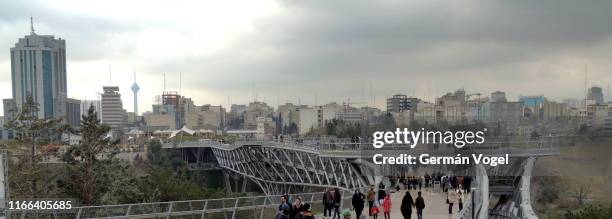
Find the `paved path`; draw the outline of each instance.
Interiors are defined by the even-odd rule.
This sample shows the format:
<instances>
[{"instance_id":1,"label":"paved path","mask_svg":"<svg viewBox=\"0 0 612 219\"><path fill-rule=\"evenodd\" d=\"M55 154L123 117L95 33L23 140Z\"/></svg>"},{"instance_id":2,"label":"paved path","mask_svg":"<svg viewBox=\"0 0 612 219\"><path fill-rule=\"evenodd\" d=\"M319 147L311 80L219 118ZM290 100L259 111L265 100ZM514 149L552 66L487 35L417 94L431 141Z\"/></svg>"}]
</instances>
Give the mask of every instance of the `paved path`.
<instances>
[{"instance_id":1,"label":"paved path","mask_svg":"<svg viewBox=\"0 0 612 219\"><path fill-rule=\"evenodd\" d=\"M446 197L445 193L431 191L431 189L423 189L422 194L424 198L426 207L425 206L423 218L426 219L453 219L457 218L458 214L458 207L456 203L453 207L453 214L448 214L448 206L446 203ZM392 219L403 219L403 216L401 215L400 208L402 199L405 194L406 190L401 190L398 192L391 193L392 203L392 211L390 217ZM417 196L417 190L409 190L414 200ZM415 208L412 213L412 218L417 218ZM378 219L384 219L382 212L378 215ZM367 216L367 202L365 207L364 212ZM371 216L366 218L372 218ZM463 199L465 200L465 195ZM355 218L355 215L352 217Z\"/></svg>"}]
</instances>

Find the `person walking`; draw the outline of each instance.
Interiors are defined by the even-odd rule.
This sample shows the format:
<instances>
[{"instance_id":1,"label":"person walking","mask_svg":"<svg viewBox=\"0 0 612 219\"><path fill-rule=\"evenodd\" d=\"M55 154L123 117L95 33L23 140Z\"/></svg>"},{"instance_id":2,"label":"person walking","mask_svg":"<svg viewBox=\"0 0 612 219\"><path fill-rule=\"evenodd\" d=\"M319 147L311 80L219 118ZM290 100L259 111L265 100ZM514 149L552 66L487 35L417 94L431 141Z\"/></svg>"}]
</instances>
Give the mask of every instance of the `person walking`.
<instances>
[{"instance_id":1,"label":"person walking","mask_svg":"<svg viewBox=\"0 0 612 219\"><path fill-rule=\"evenodd\" d=\"M379 200L385 199L383 198L386 197L386 189L385 185L381 182L379 185L378 197L378 201Z\"/></svg>"},{"instance_id":2,"label":"person walking","mask_svg":"<svg viewBox=\"0 0 612 219\"><path fill-rule=\"evenodd\" d=\"M329 188L327 192L324 194L323 199L323 204L322 202L324 209L324 217L331 217L332 215L332 210L334 206L334 198L333 189L331 188Z\"/></svg>"},{"instance_id":3,"label":"person walking","mask_svg":"<svg viewBox=\"0 0 612 219\"><path fill-rule=\"evenodd\" d=\"M414 201L409 191L406 191L406 193L402 200L401 207L400 205L400 210L404 219L409 219L411 218L412 210L413 206L414 208Z\"/></svg>"},{"instance_id":4,"label":"person walking","mask_svg":"<svg viewBox=\"0 0 612 219\"><path fill-rule=\"evenodd\" d=\"M457 203L458 201L458 195L456 189L452 188L449 188L447 195L447 202L449 206L448 209L448 213L451 214L452 214L452 210L454 203Z\"/></svg>"},{"instance_id":5,"label":"person walking","mask_svg":"<svg viewBox=\"0 0 612 219\"><path fill-rule=\"evenodd\" d=\"M447 191L448 178L447 176L443 176L442 175L441 180L440 184L441 182L442 191L446 193Z\"/></svg>"},{"instance_id":6,"label":"person walking","mask_svg":"<svg viewBox=\"0 0 612 219\"><path fill-rule=\"evenodd\" d=\"M423 211L425 207L425 203L423 197L422 198L422 194L419 190L418 195L418 196L415 201L415 207L417 211L417 215L418 219L422 219L423 217Z\"/></svg>"},{"instance_id":7,"label":"person walking","mask_svg":"<svg viewBox=\"0 0 612 219\"><path fill-rule=\"evenodd\" d=\"M382 204L383 201L386 196L386 192L384 184L381 182L379 186L378 196L377 199L379 202L379 204Z\"/></svg>"},{"instance_id":8,"label":"person walking","mask_svg":"<svg viewBox=\"0 0 612 219\"><path fill-rule=\"evenodd\" d=\"M383 201L383 211L384 219L390 219L390 214L392 206L390 194L387 194Z\"/></svg>"},{"instance_id":9,"label":"person walking","mask_svg":"<svg viewBox=\"0 0 612 219\"><path fill-rule=\"evenodd\" d=\"M364 202L365 196L359 190L355 190L355 192L352 198L352 202L353 210L355 211L356 215L356 219L360 219L360 217L364 208Z\"/></svg>"},{"instance_id":10,"label":"person walking","mask_svg":"<svg viewBox=\"0 0 612 219\"><path fill-rule=\"evenodd\" d=\"M341 203L342 199L342 196L339 189L338 188L334 188L334 206L333 204L334 210L334 218L339 218L341 217L340 210Z\"/></svg>"},{"instance_id":11,"label":"person walking","mask_svg":"<svg viewBox=\"0 0 612 219\"><path fill-rule=\"evenodd\" d=\"M374 204L375 198L375 196L374 185L370 185L370 187L368 191L367 190L366 198L368 202L368 207L369 207L368 211L368 215L371 216L372 216L372 208Z\"/></svg>"},{"instance_id":12,"label":"person walking","mask_svg":"<svg viewBox=\"0 0 612 219\"><path fill-rule=\"evenodd\" d=\"M464 190L464 194L468 194L470 192L471 184L472 179L471 176L466 176L464 179L464 187L463 185Z\"/></svg>"}]
</instances>

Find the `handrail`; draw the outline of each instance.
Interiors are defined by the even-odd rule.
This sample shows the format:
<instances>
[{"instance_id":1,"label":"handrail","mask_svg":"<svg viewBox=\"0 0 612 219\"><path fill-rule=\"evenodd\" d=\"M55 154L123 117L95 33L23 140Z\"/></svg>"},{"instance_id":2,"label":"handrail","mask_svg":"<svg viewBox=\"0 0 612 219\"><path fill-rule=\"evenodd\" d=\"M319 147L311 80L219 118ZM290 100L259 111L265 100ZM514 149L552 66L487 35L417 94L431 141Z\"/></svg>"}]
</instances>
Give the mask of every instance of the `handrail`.
<instances>
[{"instance_id":1,"label":"handrail","mask_svg":"<svg viewBox=\"0 0 612 219\"><path fill-rule=\"evenodd\" d=\"M530 198L531 190L530 186L531 184L531 179L533 167L535 163L536 157L531 157L527 159L523 174L521 177L520 188L520 207L519 216L522 218L533 219L537 219L537 216L534 211L531 204L531 196Z\"/></svg>"},{"instance_id":2,"label":"handrail","mask_svg":"<svg viewBox=\"0 0 612 219\"><path fill-rule=\"evenodd\" d=\"M224 212L236 219L236 211L247 210L257 210L267 208L276 208L280 202L280 195L264 195L260 196L249 196L211 199L158 202L127 204L104 205L98 206L86 206L74 207L69 211L28 211L10 210L6 212L10 215L19 215L26 218L30 214L39 216L47 214L52 215L66 215L77 218L132 218L155 217L166 217L184 215L203 215ZM289 194L290 199L294 199L300 195L307 202L312 202L323 196L324 192L316 192L314 193L303 193ZM343 199L351 198L352 193L343 191ZM263 218L263 210L260 217Z\"/></svg>"},{"instance_id":3,"label":"handrail","mask_svg":"<svg viewBox=\"0 0 612 219\"><path fill-rule=\"evenodd\" d=\"M488 189L489 187L488 183L489 181L486 170L483 165L478 165L474 167L475 174L475 178L473 182L470 194L463 203L468 203L459 214L456 218L460 219L473 218L484 219L488 218L489 193Z\"/></svg>"}]
</instances>

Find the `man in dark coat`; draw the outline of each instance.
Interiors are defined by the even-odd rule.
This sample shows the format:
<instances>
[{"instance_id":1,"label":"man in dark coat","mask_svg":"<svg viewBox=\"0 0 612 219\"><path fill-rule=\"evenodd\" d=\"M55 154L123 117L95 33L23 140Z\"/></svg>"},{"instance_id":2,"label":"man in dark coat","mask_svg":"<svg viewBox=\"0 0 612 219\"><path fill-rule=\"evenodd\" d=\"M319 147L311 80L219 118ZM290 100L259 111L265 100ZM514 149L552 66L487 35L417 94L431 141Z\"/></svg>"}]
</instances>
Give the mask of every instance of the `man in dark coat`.
<instances>
[{"instance_id":1,"label":"man in dark coat","mask_svg":"<svg viewBox=\"0 0 612 219\"><path fill-rule=\"evenodd\" d=\"M332 211L334 207L334 191L331 187L324 195L323 198L322 202L324 209L324 217L331 217L332 215Z\"/></svg>"},{"instance_id":2,"label":"man in dark coat","mask_svg":"<svg viewBox=\"0 0 612 219\"><path fill-rule=\"evenodd\" d=\"M414 202L409 191L406 191L406 193L402 200L400 208L402 214L404 218L405 219L409 219L411 218L412 210L413 206L414 208Z\"/></svg>"},{"instance_id":3,"label":"man in dark coat","mask_svg":"<svg viewBox=\"0 0 612 219\"><path fill-rule=\"evenodd\" d=\"M365 206L364 207L365 195L358 190L356 190L355 193L352 198L352 206L356 213L356 218L359 219Z\"/></svg>"}]
</instances>

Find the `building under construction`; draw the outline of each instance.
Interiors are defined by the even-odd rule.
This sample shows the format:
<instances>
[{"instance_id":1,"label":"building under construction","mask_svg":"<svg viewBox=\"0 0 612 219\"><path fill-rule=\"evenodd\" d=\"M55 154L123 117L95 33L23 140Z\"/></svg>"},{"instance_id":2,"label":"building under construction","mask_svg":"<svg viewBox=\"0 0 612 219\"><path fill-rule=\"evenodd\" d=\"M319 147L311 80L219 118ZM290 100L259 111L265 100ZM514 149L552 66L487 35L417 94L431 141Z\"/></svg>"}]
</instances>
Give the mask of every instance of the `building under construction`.
<instances>
[{"instance_id":1,"label":"building under construction","mask_svg":"<svg viewBox=\"0 0 612 219\"><path fill-rule=\"evenodd\" d=\"M181 96L178 92L174 91L164 91L161 96L156 96L156 103L153 107L153 113L160 114L164 114L173 115L175 122L175 126L173 127L179 128L184 126L185 122L184 120L185 116L185 98Z\"/></svg>"}]
</instances>

